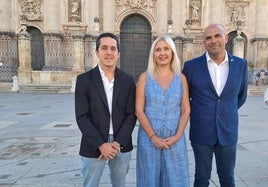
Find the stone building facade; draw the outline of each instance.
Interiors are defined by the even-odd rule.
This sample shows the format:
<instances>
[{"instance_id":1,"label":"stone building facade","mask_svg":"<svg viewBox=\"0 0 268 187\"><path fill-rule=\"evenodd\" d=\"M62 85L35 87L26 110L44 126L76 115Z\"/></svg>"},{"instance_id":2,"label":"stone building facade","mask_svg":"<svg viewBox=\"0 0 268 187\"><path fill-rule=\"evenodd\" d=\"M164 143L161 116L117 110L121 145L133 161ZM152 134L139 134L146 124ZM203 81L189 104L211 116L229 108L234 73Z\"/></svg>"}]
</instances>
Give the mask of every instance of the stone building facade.
<instances>
[{"instance_id":1,"label":"stone building facade","mask_svg":"<svg viewBox=\"0 0 268 187\"><path fill-rule=\"evenodd\" d=\"M249 82L253 82L255 72L263 69L267 72L268 64L268 25L265 21L268 17L268 1L264 0L135 0L2 0L0 10L0 82L14 82L14 76L18 77L17 81L20 88L29 85L73 85L77 75L92 68L98 63L95 53L95 39L101 32L113 32L120 38L121 56L118 66L133 75L135 79L146 69L149 50L153 40L157 35L169 34L174 39L182 65L187 60L205 53L202 43L202 34L205 27L211 23L220 23L225 26L230 38L227 47L227 51L233 54L247 59L249 63Z\"/></svg>"}]
</instances>

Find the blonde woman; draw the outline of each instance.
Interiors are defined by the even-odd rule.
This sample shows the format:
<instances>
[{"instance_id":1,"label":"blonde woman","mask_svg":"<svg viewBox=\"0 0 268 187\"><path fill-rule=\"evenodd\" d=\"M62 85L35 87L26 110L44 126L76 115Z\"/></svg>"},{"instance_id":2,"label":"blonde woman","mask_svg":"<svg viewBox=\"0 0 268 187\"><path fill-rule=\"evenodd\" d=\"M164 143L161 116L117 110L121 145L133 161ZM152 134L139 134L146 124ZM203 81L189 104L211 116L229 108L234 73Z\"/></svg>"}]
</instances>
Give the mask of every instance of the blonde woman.
<instances>
[{"instance_id":1,"label":"blonde woman","mask_svg":"<svg viewBox=\"0 0 268 187\"><path fill-rule=\"evenodd\" d=\"M152 45L149 57L148 67L147 71L141 74L138 81L136 91L136 115L140 123L138 135L137 160L137 187L159 187L163 186L168 187L189 187L188 160L186 143L184 131L188 121L190 112L188 89L185 76L181 74L180 63L173 40L168 36L161 36L156 39Z\"/></svg>"}]
</instances>

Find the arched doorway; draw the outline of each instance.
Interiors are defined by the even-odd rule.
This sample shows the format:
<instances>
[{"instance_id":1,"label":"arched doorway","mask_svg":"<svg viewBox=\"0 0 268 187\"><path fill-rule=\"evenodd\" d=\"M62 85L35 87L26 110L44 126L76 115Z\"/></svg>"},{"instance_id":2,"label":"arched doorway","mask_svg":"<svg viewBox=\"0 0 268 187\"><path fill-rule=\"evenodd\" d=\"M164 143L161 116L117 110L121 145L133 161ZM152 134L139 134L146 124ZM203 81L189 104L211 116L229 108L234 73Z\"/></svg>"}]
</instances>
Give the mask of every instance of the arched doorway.
<instances>
[{"instance_id":1,"label":"arched doorway","mask_svg":"<svg viewBox=\"0 0 268 187\"><path fill-rule=\"evenodd\" d=\"M120 68L125 71L132 75L136 82L139 76L143 72L147 69L148 58L152 40L151 32L151 28L150 24L147 19L140 15L136 14L132 15L124 20L120 28Z\"/></svg>"},{"instance_id":2,"label":"arched doorway","mask_svg":"<svg viewBox=\"0 0 268 187\"><path fill-rule=\"evenodd\" d=\"M228 42L226 46L226 49L228 53L233 54L234 50L233 52L234 40L237 36L237 32L235 31L233 31L228 34L229 38ZM244 59L246 56L246 51L247 53L246 49L247 43L247 38L246 36L242 31L241 36L242 37L245 39L244 55Z\"/></svg>"},{"instance_id":3,"label":"arched doorway","mask_svg":"<svg viewBox=\"0 0 268 187\"><path fill-rule=\"evenodd\" d=\"M43 66L45 65L44 60L44 45L43 36L40 30L35 27L31 26L29 26L27 27L27 31L30 35L31 39L31 57L32 69L35 70L42 70Z\"/></svg>"}]
</instances>

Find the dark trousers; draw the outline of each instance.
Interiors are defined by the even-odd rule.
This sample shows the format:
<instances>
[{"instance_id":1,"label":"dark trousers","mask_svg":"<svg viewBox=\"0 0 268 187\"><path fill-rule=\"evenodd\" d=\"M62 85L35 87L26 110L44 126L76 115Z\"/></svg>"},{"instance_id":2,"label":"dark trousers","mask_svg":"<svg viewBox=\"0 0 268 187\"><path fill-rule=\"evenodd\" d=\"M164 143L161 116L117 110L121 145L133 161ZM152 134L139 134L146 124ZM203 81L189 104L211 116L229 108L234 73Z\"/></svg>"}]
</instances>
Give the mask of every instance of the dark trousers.
<instances>
[{"instance_id":1,"label":"dark trousers","mask_svg":"<svg viewBox=\"0 0 268 187\"><path fill-rule=\"evenodd\" d=\"M208 187L209 185L209 180L211 176L212 164L213 154L216 154L215 155L217 170L218 175L221 187L234 187L235 185L234 175L234 171L236 160L236 143L235 145L227 146L222 146L218 143L215 145L209 146L211 145L201 145L191 143L193 149L195 160L195 174L194 187Z\"/></svg>"}]
</instances>

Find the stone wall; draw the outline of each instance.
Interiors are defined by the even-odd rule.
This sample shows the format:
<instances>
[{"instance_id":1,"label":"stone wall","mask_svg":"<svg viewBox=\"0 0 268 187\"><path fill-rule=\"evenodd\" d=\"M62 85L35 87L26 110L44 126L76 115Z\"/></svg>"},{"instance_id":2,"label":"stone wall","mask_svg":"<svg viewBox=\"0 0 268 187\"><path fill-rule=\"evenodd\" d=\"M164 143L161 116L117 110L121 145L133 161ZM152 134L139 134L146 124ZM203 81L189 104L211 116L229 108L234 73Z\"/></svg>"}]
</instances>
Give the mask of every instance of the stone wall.
<instances>
[{"instance_id":1,"label":"stone wall","mask_svg":"<svg viewBox=\"0 0 268 187\"><path fill-rule=\"evenodd\" d=\"M202 36L203 30L208 24L216 22L223 24L229 33L240 32L246 41L244 48L245 52L241 49L239 54L243 55L249 61L249 70L251 75L262 69L268 70L268 57L267 53L268 47L268 25L265 23L268 16L268 1L264 0L212 0L112 0L64 0L60 1L50 0L36 0L32 1L18 0L3 0L0 9L0 49L8 49L0 52L0 59L9 59L2 63L5 65L13 65L18 67L19 79L22 83L32 84L33 83L70 84L73 77L80 73L90 69L98 63L95 53L95 38L99 33L108 31L120 35L120 27L123 21L129 17L138 14L144 17L149 23L151 27L152 38L158 35L165 34L169 34L177 40L178 51L182 53L180 59L184 61L204 53L204 49L202 45ZM45 65L42 71L33 71L31 68L31 54L20 57L18 51L22 51L28 49L23 47L16 49L20 44L16 39L21 33L26 31L29 26L36 28L44 35L44 53ZM15 37L6 35L11 32ZM13 41L7 43L7 38ZM6 51L15 51L11 54Z\"/></svg>"}]
</instances>

